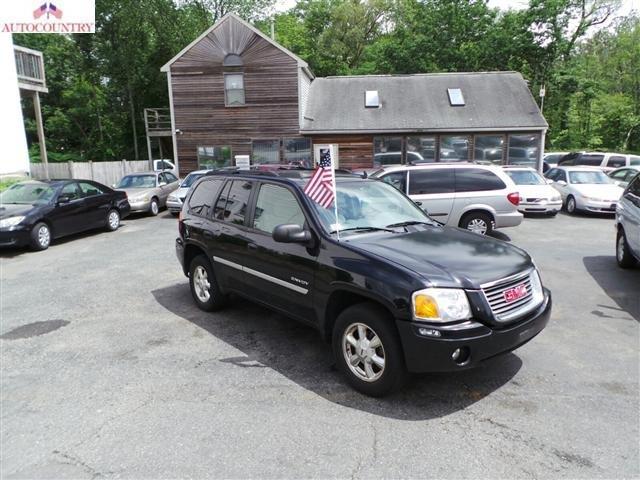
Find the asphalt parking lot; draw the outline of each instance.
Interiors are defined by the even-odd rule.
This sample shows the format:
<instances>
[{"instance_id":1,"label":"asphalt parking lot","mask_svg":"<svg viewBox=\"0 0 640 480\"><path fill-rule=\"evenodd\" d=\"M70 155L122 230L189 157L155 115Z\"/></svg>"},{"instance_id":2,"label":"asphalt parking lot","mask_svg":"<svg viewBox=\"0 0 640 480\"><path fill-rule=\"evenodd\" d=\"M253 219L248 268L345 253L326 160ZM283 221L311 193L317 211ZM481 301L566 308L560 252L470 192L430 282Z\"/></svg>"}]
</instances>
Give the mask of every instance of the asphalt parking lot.
<instances>
[{"instance_id":1,"label":"asphalt parking lot","mask_svg":"<svg viewBox=\"0 0 640 480\"><path fill-rule=\"evenodd\" d=\"M523 224L498 235L530 251L555 299L550 326L528 345L468 372L416 376L402 392L381 400L364 397L348 388L332 366L329 349L312 330L247 302L237 301L222 313L208 314L196 309L173 251L177 221L165 212L158 217L127 218L118 232L87 234L56 242L46 252L1 251L1 478L325 478L426 478L636 478L640 476L639 431L640 270L622 271L615 265L613 219L604 217L527 218Z\"/></svg>"}]
</instances>

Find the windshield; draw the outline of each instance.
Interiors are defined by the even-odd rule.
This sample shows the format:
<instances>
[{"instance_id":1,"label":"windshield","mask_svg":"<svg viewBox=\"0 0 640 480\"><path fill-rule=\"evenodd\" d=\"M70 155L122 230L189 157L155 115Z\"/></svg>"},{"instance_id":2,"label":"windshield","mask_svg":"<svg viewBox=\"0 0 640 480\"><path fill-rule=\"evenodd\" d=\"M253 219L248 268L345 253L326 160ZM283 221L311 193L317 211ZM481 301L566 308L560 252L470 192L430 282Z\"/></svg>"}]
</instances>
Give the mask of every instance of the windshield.
<instances>
[{"instance_id":1,"label":"windshield","mask_svg":"<svg viewBox=\"0 0 640 480\"><path fill-rule=\"evenodd\" d=\"M201 173L193 173L188 175L182 183L180 188L188 188L197 180L205 174Z\"/></svg>"},{"instance_id":2,"label":"windshield","mask_svg":"<svg viewBox=\"0 0 640 480\"><path fill-rule=\"evenodd\" d=\"M521 171L513 171L507 170L507 174L511 177L515 184L520 185L539 185L547 183L543 179L537 172L520 170Z\"/></svg>"},{"instance_id":3,"label":"windshield","mask_svg":"<svg viewBox=\"0 0 640 480\"><path fill-rule=\"evenodd\" d=\"M602 172L598 171L569 171L569 179L571 184L606 184L611 183L609 178Z\"/></svg>"},{"instance_id":4,"label":"windshield","mask_svg":"<svg viewBox=\"0 0 640 480\"><path fill-rule=\"evenodd\" d=\"M337 198L338 222L336 222L335 212L333 203L327 210L314 202L312 202L325 229L329 232L340 230L359 228L385 228L392 225L408 222L428 223L436 225L417 205L397 191L394 187L379 181L345 181L337 183Z\"/></svg>"},{"instance_id":5,"label":"windshield","mask_svg":"<svg viewBox=\"0 0 640 480\"><path fill-rule=\"evenodd\" d=\"M52 187L44 183L19 183L11 186L11 187L0 194L0 204L42 204L47 203L53 198L55 191Z\"/></svg>"},{"instance_id":6,"label":"windshield","mask_svg":"<svg viewBox=\"0 0 640 480\"><path fill-rule=\"evenodd\" d=\"M154 188L156 185L156 175L128 175L123 177L119 184L118 184L117 188Z\"/></svg>"}]
</instances>

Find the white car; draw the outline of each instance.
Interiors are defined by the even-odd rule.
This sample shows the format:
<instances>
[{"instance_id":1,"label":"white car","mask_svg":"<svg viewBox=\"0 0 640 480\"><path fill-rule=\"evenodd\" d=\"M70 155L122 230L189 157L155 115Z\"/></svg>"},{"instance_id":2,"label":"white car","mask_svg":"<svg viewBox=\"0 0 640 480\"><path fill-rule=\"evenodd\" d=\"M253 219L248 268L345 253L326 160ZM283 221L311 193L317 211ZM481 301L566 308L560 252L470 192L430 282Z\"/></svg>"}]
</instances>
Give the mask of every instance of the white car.
<instances>
[{"instance_id":1,"label":"white car","mask_svg":"<svg viewBox=\"0 0 640 480\"><path fill-rule=\"evenodd\" d=\"M211 170L200 170L189 173L177 190L174 191L168 196L166 204L168 209L174 216L179 214L182 208L184 200L190 187L194 184L196 180Z\"/></svg>"},{"instance_id":2,"label":"white car","mask_svg":"<svg viewBox=\"0 0 640 480\"><path fill-rule=\"evenodd\" d=\"M618 204L616 215L616 229L617 233L616 246L616 257L619 266L623 268L630 268L637 265L640 261L640 175L636 175L630 182Z\"/></svg>"},{"instance_id":3,"label":"white car","mask_svg":"<svg viewBox=\"0 0 640 480\"><path fill-rule=\"evenodd\" d=\"M520 202L517 210L523 213L542 213L554 216L561 210L563 202L560 193L547 182L535 169L527 167L511 167L505 166L504 170L511 178L516 185L520 196Z\"/></svg>"},{"instance_id":4,"label":"white car","mask_svg":"<svg viewBox=\"0 0 640 480\"><path fill-rule=\"evenodd\" d=\"M612 179L613 183L621 187L622 188L626 188L630 182L640 170L640 165L636 166L631 166L619 168L608 173L608 176Z\"/></svg>"},{"instance_id":5,"label":"white car","mask_svg":"<svg viewBox=\"0 0 640 480\"><path fill-rule=\"evenodd\" d=\"M596 213L615 213L618 202L623 192L622 188L614 184L600 169L591 167L556 167L547 172L546 177L552 181L552 185L560 192L565 207L568 213L572 214L579 210Z\"/></svg>"}]
</instances>

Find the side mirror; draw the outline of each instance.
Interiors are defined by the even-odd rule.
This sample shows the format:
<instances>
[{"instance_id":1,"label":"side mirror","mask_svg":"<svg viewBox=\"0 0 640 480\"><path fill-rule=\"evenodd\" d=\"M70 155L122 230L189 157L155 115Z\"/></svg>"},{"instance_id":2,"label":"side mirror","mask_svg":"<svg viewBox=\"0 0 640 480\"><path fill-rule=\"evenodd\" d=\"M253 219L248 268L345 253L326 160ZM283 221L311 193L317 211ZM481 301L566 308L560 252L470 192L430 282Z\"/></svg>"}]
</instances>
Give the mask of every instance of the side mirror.
<instances>
[{"instance_id":1,"label":"side mirror","mask_svg":"<svg viewBox=\"0 0 640 480\"><path fill-rule=\"evenodd\" d=\"M272 238L277 242L284 243L306 243L312 241L312 236L310 232L303 229L300 225L294 224L283 224L275 227L272 234Z\"/></svg>"},{"instance_id":2,"label":"side mirror","mask_svg":"<svg viewBox=\"0 0 640 480\"><path fill-rule=\"evenodd\" d=\"M66 195L59 195L57 203L60 204L65 204L70 202L71 200L70 196Z\"/></svg>"},{"instance_id":3,"label":"side mirror","mask_svg":"<svg viewBox=\"0 0 640 480\"><path fill-rule=\"evenodd\" d=\"M547 184L552 184L554 183L552 179L546 178L545 180Z\"/></svg>"},{"instance_id":4,"label":"side mirror","mask_svg":"<svg viewBox=\"0 0 640 480\"><path fill-rule=\"evenodd\" d=\"M561 186L567 186L567 182L563 180L558 180L556 183Z\"/></svg>"}]
</instances>

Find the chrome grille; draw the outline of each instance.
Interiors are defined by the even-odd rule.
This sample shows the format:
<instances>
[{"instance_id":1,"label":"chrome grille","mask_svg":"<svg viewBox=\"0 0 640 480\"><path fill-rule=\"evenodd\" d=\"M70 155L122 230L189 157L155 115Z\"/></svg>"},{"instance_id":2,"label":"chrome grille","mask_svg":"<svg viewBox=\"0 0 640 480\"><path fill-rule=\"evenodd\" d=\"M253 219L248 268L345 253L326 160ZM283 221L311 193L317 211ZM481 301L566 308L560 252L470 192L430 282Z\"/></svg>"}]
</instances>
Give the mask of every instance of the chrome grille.
<instances>
[{"instance_id":1,"label":"chrome grille","mask_svg":"<svg viewBox=\"0 0 640 480\"><path fill-rule=\"evenodd\" d=\"M503 322L507 322L527 312L535 307L532 302L533 298L533 293L531 283L531 275L532 271L528 271L492 283L483 285L482 290L496 320ZM505 295L506 291L523 283L528 294L512 302L506 302Z\"/></svg>"}]
</instances>

